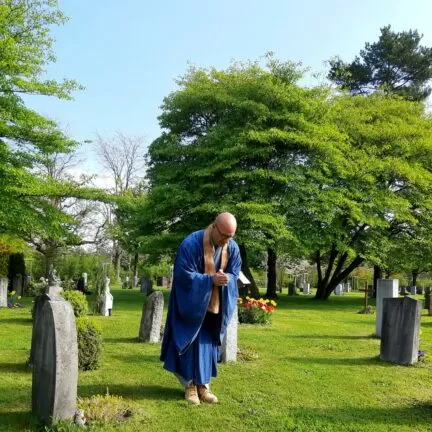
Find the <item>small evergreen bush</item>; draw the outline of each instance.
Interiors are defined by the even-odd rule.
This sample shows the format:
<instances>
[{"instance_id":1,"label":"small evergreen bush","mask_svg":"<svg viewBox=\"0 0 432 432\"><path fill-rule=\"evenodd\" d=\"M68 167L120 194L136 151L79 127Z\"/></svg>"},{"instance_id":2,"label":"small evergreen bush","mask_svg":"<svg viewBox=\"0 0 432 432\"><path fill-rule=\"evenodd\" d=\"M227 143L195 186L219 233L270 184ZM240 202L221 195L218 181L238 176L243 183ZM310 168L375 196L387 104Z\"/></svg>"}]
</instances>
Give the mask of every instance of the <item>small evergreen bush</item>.
<instances>
[{"instance_id":1,"label":"small evergreen bush","mask_svg":"<svg viewBox=\"0 0 432 432\"><path fill-rule=\"evenodd\" d=\"M77 337L78 343L78 366L80 370L96 370L99 366L99 360L101 352L102 342L102 335L101 328L94 322L83 316L76 318Z\"/></svg>"},{"instance_id":2,"label":"small evergreen bush","mask_svg":"<svg viewBox=\"0 0 432 432\"><path fill-rule=\"evenodd\" d=\"M73 308L75 317L79 317L87 315L88 311L88 304L87 300L85 296L82 292L73 290L68 290L66 291L61 291L61 294L64 299L70 302Z\"/></svg>"}]
</instances>

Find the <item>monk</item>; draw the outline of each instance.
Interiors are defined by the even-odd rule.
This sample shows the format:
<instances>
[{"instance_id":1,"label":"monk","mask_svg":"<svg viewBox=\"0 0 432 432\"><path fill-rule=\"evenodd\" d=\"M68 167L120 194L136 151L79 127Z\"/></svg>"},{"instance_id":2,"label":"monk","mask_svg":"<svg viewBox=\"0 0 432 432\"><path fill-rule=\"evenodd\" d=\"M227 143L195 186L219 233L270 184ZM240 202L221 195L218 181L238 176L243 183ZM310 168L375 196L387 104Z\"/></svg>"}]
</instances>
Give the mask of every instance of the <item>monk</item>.
<instances>
[{"instance_id":1,"label":"monk","mask_svg":"<svg viewBox=\"0 0 432 432\"><path fill-rule=\"evenodd\" d=\"M237 281L241 267L241 260L238 245L233 239L237 226L236 218L231 213L223 212L218 215L213 223L204 230L196 231L185 238L180 246L175 260L173 281L160 357L164 364L165 369L175 374L185 389L185 400L198 406L200 402L217 403L218 399L210 390L209 385L212 377L217 377L217 363L219 359L219 349L237 303L238 294Z\"/></svg>"}]
</instances>

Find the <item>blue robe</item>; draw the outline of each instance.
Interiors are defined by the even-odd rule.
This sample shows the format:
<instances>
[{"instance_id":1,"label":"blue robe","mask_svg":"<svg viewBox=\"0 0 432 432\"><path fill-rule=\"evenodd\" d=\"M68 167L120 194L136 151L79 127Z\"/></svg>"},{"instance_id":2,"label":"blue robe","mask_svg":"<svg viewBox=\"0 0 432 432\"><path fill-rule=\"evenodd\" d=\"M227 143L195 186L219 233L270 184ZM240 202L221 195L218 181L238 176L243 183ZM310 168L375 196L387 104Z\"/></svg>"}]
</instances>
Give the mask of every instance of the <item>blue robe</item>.
<instances>
[{"instance_id":1,"label":"blue robe","mask_svg":"<svg viewBox=\"0 0 432 432\"><path fill-rule=\"evenodd\" d=\"M183 240L177 253L174 269L173 281L163 339L160 359L164 362L164 368L180 376L186 381L192 380L197 384L208 384L212 377L218 376L216 366L219 355L219 349L237 303L238 296L237 281L241 267L241 260L238 246L234 240L230 240L228 246L228 262L225 271L230 276L228 285L221 288L221 303L220 314L215 315L207 313L208 306L213 288L213 280L211 275L204 274L204 252L203 243L204 229L191 234ZM218 271L219 260L215 259L215 267Z\"/></svg>"}]
</instances>

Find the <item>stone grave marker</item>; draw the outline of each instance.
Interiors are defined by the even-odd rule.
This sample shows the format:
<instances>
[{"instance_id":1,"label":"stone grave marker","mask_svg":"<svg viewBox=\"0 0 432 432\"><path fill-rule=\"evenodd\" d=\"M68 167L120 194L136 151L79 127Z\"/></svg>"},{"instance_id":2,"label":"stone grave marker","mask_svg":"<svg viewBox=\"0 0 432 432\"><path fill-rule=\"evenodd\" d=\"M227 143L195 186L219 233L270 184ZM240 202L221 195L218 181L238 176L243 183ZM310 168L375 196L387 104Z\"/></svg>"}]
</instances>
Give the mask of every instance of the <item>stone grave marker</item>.
<instances>
[{"instance_id":1,"label":"stone grave marker","mask_svg":"<svg viewBox=\"0 0 432 432\"><path fill-rule=\"evenodd\" d=\"M422 305L421 300L417 300L410 297L402 298L383 298L383 305L382 332L381 339L380 356L381 360L390 361L394 363L405 365L416 363L418 360L419 336Z\"/></svg>"},{"instance_id":2,"label":"stone grave marker","mask_svg":"<svg viewBox=\"0 0 432 432\"><path fill-rule=\"evenodd\" d=\"M338 284L335 289L335 295L339 296L343 295L343 286L342 284Z\"/></svg>"},{"instance_id":3,"label":"stone grave marker","mask_svg":"<svg viewBox=\"0 0 432 432\"><path fill-rule=\"evenodd\" d=\"M56 295L46 295L39 312L34 312L40 314L36 322L33 338L34 342L32 385L32 412L43 420L45 424L51 425L53 420L72 419L76 410L76 405L78 374L78 352L76 327L73 309L69 302Z\"/></svg>"},{"instance_id":4,"label":"stone grave marker","mask_svg":"<svg viewBox=\"0 0 432 432\"><path fill-rule=\"evenodd\" d=\"M160 342L163 309L164 305L164 298L161 291L155 291L149 295L143 307L141 322L139 332L139 340L146 342L156 343Z\"/></svg>"},{"instance_id":5,"label":"stone grave marker","mask_svg":"<svg viewBox=\"0 0 432 432\"><path fill-rule=\"evenodd\" d=\"M395 279L377 279L376 306L376 336L380 338L381 336L382 321L383 311L383 298L398 298L398 291L399 280Z\"/></svg>"},{"instance_id":6,"label":"stone grave marker","mask_svg":"<svg viewBox=\"0 0 432 432\"><path fill-rule=\"evenodd\" d=\"M222 342L221 351L221 361L223 362L236 361L237 359L238 343L237 345L238 323L238 307L236 306L231 320L227 328L224 338Z\"/></svg>"},{"instance_id":7,"label":"stone grave marker","mask_svg":"<svg viewBox=\"0 0 432 432\"><path fill-rule=\"evenodd\" d=\"M0 278L0 307L7 307L7 303L8 285L8 279L6 278Z\"/></svg>"},{"instance_id":8,"label":"stone grave marker","mask_svg":"<svg viewBox=\"0 0 432 432\"><path fill-rule=\"evenodd\" d=\"M305 282L302 284L303 288L303 294L305 295L309 295L310 293L310 284Z\"/></svg>"},{"instance_id":9,"label":"stone grave marker","mask_svg":"<svg viewBox=\"0 0 432 432\"><path fill-rule=\"evenodd\" d=\"M104 293L101 297L100 310L101 315L106 316L112 316L113 300L113 296L110 291L110 280L107 276L105 279Z\"/></svg>"},{"instance_id":10,"label":"stone grave marker","mask_svg":"<svg viewBox=\"0 0 432 432\"><path fill-rule=\"evenodd\" d=\"M410 289L410 294L412 295L416 295L417 291L417 287L416 286L412 286L408 289Z\"/></svg>"},{"instance_id":11,"label":"stone grave marker","mask_svg":"<svg viewBox=\"0 0 432 432\"><path fill-rule=\"evenodd\" d=\"M141 281L141 287L140 291L145 294L148 294L152 292L153 288L153 284L152 279L151 279L147 277L143 277Z\"/></svg>"}]
</instances>

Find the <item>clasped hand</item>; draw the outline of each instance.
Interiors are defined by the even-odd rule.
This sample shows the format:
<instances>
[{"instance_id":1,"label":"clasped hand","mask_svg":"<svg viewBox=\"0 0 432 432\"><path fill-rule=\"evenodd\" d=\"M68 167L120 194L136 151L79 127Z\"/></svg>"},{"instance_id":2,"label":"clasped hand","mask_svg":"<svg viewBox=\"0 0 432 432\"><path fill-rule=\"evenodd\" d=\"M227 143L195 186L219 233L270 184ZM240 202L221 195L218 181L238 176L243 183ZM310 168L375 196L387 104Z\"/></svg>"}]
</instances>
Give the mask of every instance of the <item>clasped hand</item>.
<instances>
[{"instance_id":1,"label":"clasped hand","mask_svg":"<svg viewBox=\"0 0 432 432\"><path fill-rule=\"evenodd\" d=\"M228 275L224 273L222 269L220 269L213 277L213 284L216 286L222 286L227 285L229 281L229 277Z\"/></svg>"}]
</instances>

